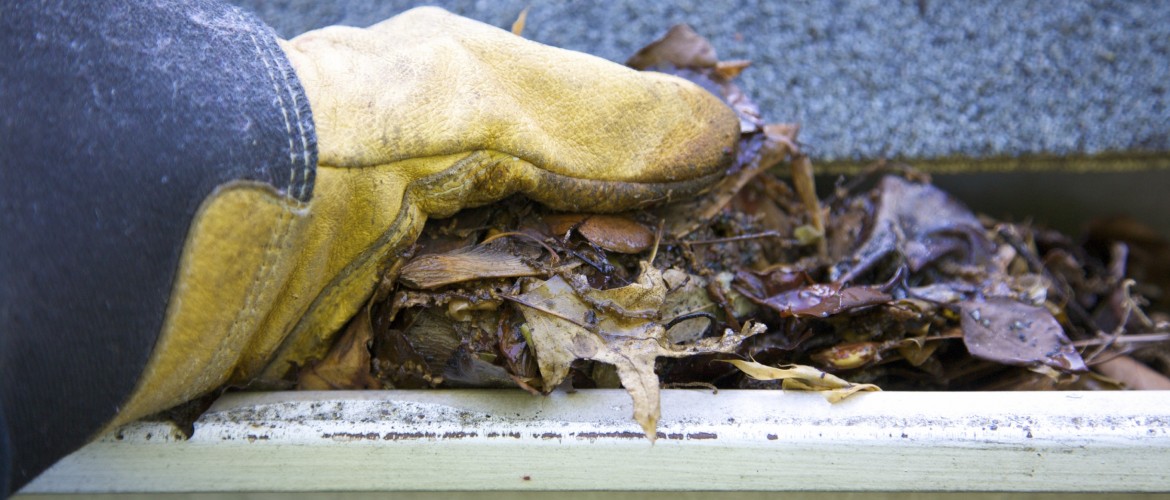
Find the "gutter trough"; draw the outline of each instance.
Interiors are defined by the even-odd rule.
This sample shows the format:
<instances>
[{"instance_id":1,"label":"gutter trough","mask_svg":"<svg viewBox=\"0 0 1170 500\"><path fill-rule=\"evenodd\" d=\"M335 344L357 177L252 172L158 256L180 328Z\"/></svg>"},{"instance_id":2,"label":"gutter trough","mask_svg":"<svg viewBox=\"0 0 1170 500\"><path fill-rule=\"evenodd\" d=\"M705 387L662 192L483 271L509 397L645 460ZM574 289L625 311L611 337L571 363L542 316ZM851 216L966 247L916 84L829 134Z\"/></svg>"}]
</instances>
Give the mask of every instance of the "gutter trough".
<instances>
[{"instance_id":1,"label":"gutter trough","mask_svg":"<svg viewBox=\"0 0 1170 500\"><path fill-rule=\"evenodd\" d=\"M537 396L514 390L471 390L251 393L227 394L197 421L190 439L170 423L137 422L103 437L59 462L21 493L297 492L546 490L911 491L1145 492L1170 491L1170 391L1096 392L866 393L832 405L815 393L780 391L704 391L675 389L662 392L663 415L655 442L648 441L632 418L630 398L621 390L592 390Z\"/></svg>"}]
</instances>

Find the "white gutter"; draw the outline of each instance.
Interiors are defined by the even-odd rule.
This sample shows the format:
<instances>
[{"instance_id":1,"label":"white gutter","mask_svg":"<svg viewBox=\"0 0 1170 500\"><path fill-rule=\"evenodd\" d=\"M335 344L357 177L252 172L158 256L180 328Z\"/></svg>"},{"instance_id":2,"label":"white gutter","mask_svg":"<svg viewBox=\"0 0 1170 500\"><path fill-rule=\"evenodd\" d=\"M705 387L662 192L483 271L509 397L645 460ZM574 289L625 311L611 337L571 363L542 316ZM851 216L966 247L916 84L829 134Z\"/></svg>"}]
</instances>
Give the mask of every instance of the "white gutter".
<instances>
[{"instance_id":1,"label":"white gutter","mask_svg":"<svg viewBox=\"0 0 1170 500\"><path fill-rule=\"evenodd\" d=\"M652 445L631 418L630 398L621 390L592 390L539 397L516 390L442 390L229 394L197 421L194 435L186 440L169 424L137 423L102 438L56 464L21 493L480 490L623 490L1108 491L1121 492L1170 491L1170 391L1102 392L864 393L831 406L818 394L770 391L663 390L659 439Z\"/></svg>"}]
</instances>

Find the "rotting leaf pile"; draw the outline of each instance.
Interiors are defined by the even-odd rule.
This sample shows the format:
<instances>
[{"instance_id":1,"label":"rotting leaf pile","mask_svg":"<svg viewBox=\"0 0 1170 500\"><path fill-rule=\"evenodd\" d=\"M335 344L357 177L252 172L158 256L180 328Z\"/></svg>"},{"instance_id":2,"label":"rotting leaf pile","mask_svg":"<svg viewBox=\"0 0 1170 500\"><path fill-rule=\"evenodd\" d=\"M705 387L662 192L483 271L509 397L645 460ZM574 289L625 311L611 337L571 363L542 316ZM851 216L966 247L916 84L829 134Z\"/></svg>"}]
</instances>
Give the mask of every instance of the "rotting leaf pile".
<instances>
[{"instance_id":1,"label":"rotting leaf pile","mask_svg":"<svg viewBox=\"0 0 1170 500\"><path fill-rule=\"evenodd\" d=\"M1125 219L1098 223L1081 246L1065 236L1038 228L995 221L976 215L908 167L878 164L853 179L840 179L827 197L817 199L810 160L796 146L797 126L762 122L757 108L732 81L748 65L745 61L719 62L712 47L687 27L679 26L629 60L630 67L680 74L723 97L740 116L742 132L737 160L725 179L701 198L649 211L602 215L554 213L519 197L428 223L409 260L391 270L365 310L353 321L327 358L301 368L298 384L303 388L519 387L537 394L559 388L624 387L634 400L635 418L652 439L659 413L658 394L661 385L818 390L835 400L866 389L924 390L1170 388L1167 313L1170 243Z\"/></svg>"}]
</instances>

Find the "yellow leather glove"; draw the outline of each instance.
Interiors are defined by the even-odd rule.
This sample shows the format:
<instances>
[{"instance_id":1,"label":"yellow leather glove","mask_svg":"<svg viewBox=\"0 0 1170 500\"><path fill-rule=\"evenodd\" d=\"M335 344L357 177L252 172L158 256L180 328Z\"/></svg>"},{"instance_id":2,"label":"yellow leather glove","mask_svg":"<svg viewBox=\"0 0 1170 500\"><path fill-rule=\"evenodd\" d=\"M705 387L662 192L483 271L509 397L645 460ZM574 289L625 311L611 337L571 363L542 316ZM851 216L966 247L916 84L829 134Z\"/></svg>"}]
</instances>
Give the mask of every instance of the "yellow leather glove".
<instances>
[{"instance_id":1,"label":"yellow leather glove","mask_svg":"<svg viewBox=\"0 0 1170 500\"><path fill-rule=\"evenodd\" d=\"M382 273L417 236L427 216L450 216L461 208L489 203L518 192L554 208L578 211L618 211L693 195L720 177L731 159L740 128L735 114L717 98L685 80L657 73L641 73L589 55L545 46L436 8L418 8L366 29L335 26L310 32L282 44L308 96L318 135L319 163L312 201L300 204L260 183L240 182L222 186L203 203L188 236L161 337L134 394L120 412L116 425L192 399L228 382L241 383L258 377L277 379L310 358L323 356L332 335L362 307Z\"/></svg>"}]
</instances>

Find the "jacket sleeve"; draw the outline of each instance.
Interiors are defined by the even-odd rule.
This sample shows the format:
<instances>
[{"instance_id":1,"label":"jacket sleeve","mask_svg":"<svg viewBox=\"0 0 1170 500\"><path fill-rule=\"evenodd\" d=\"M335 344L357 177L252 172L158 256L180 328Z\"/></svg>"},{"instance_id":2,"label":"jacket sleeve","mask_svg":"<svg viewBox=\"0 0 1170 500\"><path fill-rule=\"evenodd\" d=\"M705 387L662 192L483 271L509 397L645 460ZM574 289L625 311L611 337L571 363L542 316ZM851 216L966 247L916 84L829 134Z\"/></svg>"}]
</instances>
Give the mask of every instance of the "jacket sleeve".
<instances>
[{"instance_id":1,"label":"jacket sleeve","mask_svg":"<svg viewBox=\"0 0 1170 500\"><path fill-rule=\"evenodd\" d=\"M218 186L239 179L266 182L283 195L305 201L311 197L316 160L316 141L307 100L272 31L248 13L215 0L106 1L38 0L7 4L0 19L0 107L2 114L0 177L0 496L15 491L57 460L83 444L115 414L143 369L159 333L188 226L202 200Z\"/></svg>"}]
</instances>

